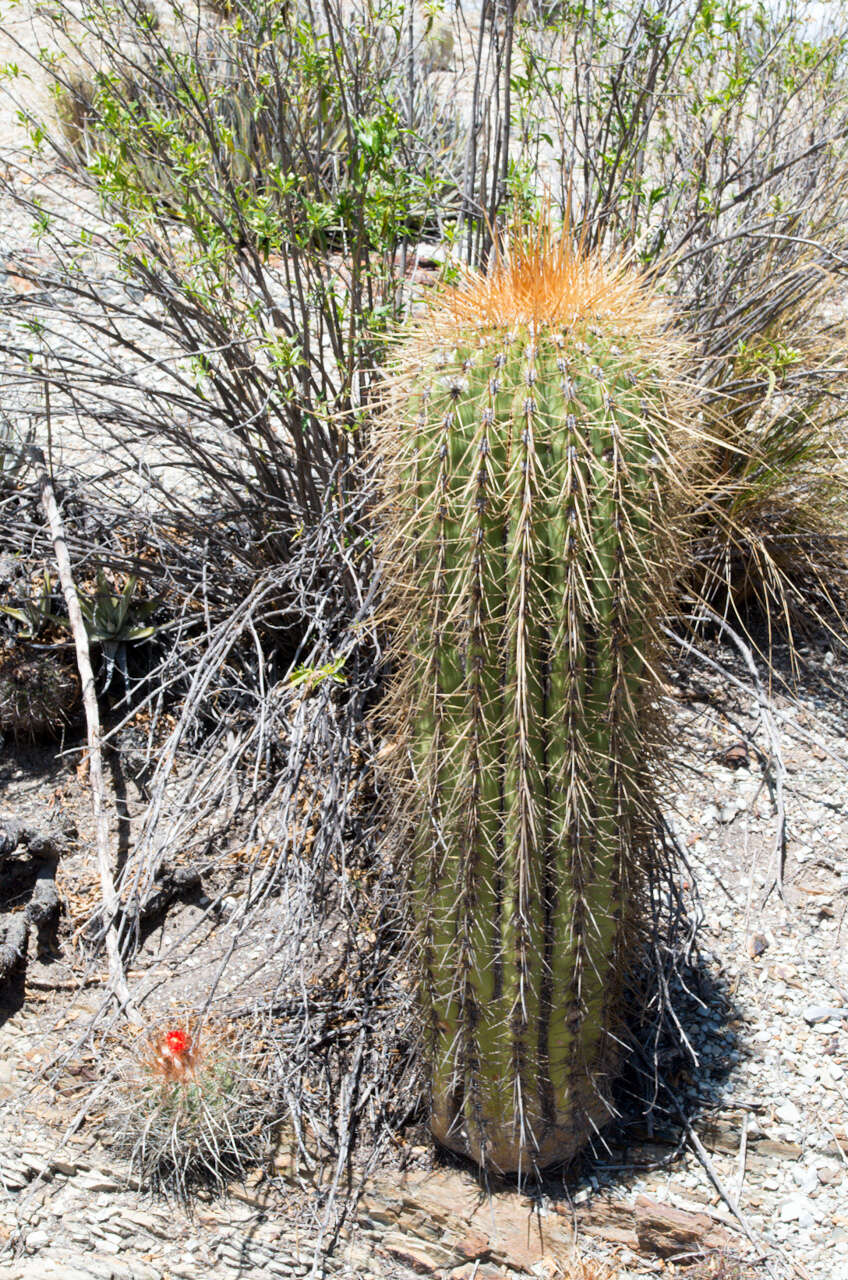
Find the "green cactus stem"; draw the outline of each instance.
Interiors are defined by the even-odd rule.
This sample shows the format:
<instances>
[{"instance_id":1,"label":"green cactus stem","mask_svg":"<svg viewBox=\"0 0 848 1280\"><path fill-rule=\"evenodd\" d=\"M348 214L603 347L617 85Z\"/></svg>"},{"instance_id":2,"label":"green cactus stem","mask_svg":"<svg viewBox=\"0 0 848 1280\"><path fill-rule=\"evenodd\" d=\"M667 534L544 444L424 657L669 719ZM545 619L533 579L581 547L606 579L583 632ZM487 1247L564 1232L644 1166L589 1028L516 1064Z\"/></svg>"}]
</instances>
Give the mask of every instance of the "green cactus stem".
<instances>
[{"instance_id":1,"label":"green cactus stem","mask_svg":"<svg viewBox=\"0 0 848 1280\"><path fill-rule=\"evenodd\" d=\"M377 450L387 485L383 553L397 676L382 715L393 736L402 733L409 751L394 753L413 778L403 793L405 851L421 945L420 993L431 1072L433 1133L441 1143L497 1170L521 1172L571 1158L609 1117L611 1083L621 1059L619 1031L626 974L638 931L641 884L657 838L656 774L662 759L657 697L664 602L682 554L673 493L687 454L687 398L680 388L679 351L665 336L667 313L633 272L544 237L517 241L492 273L439 296L399 342Z\"/></svg>"}]
</instances>

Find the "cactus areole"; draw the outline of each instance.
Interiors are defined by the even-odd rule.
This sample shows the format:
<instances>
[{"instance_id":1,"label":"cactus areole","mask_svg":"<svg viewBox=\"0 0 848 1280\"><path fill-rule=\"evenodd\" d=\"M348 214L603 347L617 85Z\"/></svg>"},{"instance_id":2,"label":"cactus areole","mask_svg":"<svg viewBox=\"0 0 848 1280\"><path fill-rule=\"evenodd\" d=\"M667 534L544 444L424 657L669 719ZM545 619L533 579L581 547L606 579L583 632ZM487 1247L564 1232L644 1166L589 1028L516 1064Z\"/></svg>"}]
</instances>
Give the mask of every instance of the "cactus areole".
<instances>
[{"instance_id":1,"label":"cactus areole","mask_svg":"<svg viewBox=\"0 0 848 1280\"><path fill-rule=\"evenodd\" d=\"M382 545L397 675L384 710L385 724L404 737L406 859L420 940L420 994L431 1075L432 1129L439 1142L495 1170L520 1172L571 1159L611 1115L610 1085L621 1058L620 1027L627 972L637 944L644 871L658 840L654 777L661 760L656 702L664 601L680 554L672 501L686 409L679 387L679 349L667 339L667 313L634 272L545 237L517 239L493 271L438 296L398 342L377 449L387 487Z\"/></svg>"}]
</instances>

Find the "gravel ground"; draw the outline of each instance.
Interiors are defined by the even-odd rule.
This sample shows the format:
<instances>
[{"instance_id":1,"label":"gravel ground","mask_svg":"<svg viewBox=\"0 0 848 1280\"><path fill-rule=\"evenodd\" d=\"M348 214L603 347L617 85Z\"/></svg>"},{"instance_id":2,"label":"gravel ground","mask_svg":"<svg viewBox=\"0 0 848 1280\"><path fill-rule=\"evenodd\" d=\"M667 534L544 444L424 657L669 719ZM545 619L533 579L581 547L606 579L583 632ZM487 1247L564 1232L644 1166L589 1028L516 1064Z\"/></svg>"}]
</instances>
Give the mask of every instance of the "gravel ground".
<instances>
[{"instance_id":1,"label":"gravel ground","mask_svg":"<svg viewBox=\"0 0 848 1280\"><path fill-rule=\"evenodd\" d=\"M674 815L680 840L688 849L704 915L703 962L731 1005L725 1020L704 1009L701 1024L714 1026L695 1079L685 1084L688 1095L725 1122L728 1150L713 1154L714 1168L758 1235L776 1246L798 1275L848 1278L848 798L845 770L848 759L843 693L848 686L848 669L824 646L806 651L798 708L775 695L777 742L785 769L786 849L783 898L775 889L777 816L756 752L770 755L755 703L723 677L702 667L676 688L674 725L682 780ZM703 1171L689 1157L686 1169L674 1165L663 1180L671 1204L684 1188L703 1188ZM726 653L724 659L737 679L745 676ZM657 1195L656 1177L645 1183Z\"/></svg>"}]
</instances>

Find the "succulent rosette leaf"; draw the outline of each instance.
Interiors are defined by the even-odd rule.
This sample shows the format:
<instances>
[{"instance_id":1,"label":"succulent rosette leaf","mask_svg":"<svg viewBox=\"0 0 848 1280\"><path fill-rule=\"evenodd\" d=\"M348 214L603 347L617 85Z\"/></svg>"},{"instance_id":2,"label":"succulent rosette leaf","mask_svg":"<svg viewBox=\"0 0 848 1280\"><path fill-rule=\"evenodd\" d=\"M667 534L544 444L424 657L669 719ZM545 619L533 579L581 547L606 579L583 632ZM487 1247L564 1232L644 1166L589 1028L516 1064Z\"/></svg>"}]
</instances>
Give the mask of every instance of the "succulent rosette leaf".
<instances>
[{"instance_id":1,"label":"succulent rosette leaf","mask_svg":"<svg viewBox=\"0 0 848 1280\"><path fill-rule=\"evenodd\" d=\"M620 1026L628 970L638 948L641 890L662 829L656 797L663 737L657 703L668 592L685 559L677 495L692 452L692 403L681 378L682 348L669 335L668 310L634 270L545 235L518 235L492 271L439 294L398 341L376 448L386 490L380 544L397 675L381 716L386 729L409 749L395 752L398 819L421 943L420 991L431 1071L433 1132L440 1142L500 1171L523 1171L571 1158L611 1114L610 1087L621 1057Z\"/></svg>"}]
</instances>

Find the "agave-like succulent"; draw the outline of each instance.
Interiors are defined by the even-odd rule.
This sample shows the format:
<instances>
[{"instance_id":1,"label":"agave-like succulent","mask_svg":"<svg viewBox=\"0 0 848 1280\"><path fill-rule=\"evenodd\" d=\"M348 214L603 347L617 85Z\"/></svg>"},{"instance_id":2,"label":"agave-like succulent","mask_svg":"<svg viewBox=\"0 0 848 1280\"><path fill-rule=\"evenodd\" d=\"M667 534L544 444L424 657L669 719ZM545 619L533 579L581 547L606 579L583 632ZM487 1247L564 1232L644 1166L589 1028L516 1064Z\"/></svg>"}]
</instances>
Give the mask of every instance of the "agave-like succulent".
<instances>
[{"instance_id":1,"label":"agave-like succulent","mask_svg":"<svg viewBox=\"0 0 848 1280\"><path fill-rule=\"evenodd\" d=\"M109 687L116 667L122 674L126 686L128 680L126 649L129 644L147 639L156 634L157 626L148 622L162 602L158 597L148 598L138 595L139 580L133 576L128 577L122 589L117 590L101 569L97 575L96 589L93 596L80 595L79 602L83 620L90 643L100 646L106 666L106 678L104 690ZM66 618L62 625L70 626Z\"/></svg>"}]
</instances>

